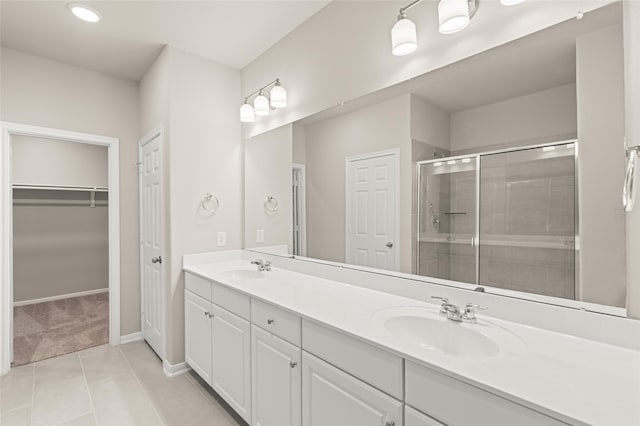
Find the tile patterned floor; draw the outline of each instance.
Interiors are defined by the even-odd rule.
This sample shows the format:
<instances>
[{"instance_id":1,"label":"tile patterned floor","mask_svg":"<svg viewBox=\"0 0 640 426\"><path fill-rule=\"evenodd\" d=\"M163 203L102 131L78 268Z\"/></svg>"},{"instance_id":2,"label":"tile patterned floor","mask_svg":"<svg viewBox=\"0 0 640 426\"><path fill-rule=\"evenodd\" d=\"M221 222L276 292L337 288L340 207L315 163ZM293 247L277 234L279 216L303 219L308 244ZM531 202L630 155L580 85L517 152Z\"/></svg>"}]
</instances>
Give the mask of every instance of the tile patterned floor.
<instances>
[{"instance_id":1,"label":"tile patterned floor","mask_svg":"<svg viewBox=\"0 0 640 426\"><path fill-rule=\"evenodd\" d=\"M191 372L169 378L164 375L161 362L145 342L135 342L115 347L105 345L15 368L7 375L0 377L0 426L84 426L88 425L105 426L153 426L157 425L176 426L206 425L219 426L247 426L206 384Z\"/></svg>"}]
</instances>

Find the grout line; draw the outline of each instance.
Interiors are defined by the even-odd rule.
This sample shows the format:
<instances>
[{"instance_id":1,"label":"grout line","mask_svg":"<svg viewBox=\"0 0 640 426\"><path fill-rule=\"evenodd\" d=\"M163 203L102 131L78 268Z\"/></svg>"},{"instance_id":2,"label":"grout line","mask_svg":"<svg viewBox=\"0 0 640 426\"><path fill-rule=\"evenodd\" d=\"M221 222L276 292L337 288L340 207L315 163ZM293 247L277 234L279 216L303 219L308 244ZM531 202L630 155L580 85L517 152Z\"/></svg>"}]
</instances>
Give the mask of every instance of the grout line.
<instances>
[{"instance_id":1,"label":"grout line","mask_svg":"<svg viewBox=\"0 0 640 426\"><path fill-rule=\"evenodd\" d=\"M77 352L76 355L77 356L81 366L82 374L87 392L89 397L91 408L91 412L93 415L94 420L96 424L97 425L98 425L98 421L96 416L95 407L92 396L90 391L88 382L86 376L84 365L81 358ZM86 415L88 413L86 413L82 415Z\"/></svg>"},{"instance_id":2,"label":"grout line","mask_svg":"<svg viewBox=\"0 0 640 426\"><path fill-rule=\"evenodd\" d=\"M31 401L30 416L30 420L29 422L30 426L33 426L33 422L35 407L35 389L36 367L36 363L33 364L32 379L32 396Z\"/></svg>"},{"instance_id":3,"label":"grout line","mask_svg":"<svg viewBox=\"0 0 640 426\"><path fill-rule=\"evenodd\" d=\"M121 349L119 344L117 347L118 350L124 358L132 373L137 382L148 400L150 405L157 417L160 421L163 426L165 423L162 417L159 412L158 412L152 399L145 389L136 372L133 368L130 361L124 352Z\"/></svg>"}]
</instances>

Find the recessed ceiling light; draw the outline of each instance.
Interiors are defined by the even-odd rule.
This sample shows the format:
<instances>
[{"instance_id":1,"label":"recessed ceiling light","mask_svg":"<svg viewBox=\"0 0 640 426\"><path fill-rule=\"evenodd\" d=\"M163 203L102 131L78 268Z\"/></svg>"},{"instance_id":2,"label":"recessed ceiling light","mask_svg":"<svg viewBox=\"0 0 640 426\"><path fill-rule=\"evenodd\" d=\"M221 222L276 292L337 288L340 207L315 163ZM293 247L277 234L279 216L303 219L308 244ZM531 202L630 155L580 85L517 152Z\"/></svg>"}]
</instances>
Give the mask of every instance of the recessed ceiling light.
<instances>
[{"instance_id":1,"label":"recessed ceiling light","mask_svg":"<svg viewBox=\"0 0 640 426\"><path fill-rule=\"evenodd\" d=\"M88 6L82 4L76 3L69 3L68 6L69 10L78 18L84 21L94 23L100 21L101 15L94 9Z\"/></svg>"}]
</instances>

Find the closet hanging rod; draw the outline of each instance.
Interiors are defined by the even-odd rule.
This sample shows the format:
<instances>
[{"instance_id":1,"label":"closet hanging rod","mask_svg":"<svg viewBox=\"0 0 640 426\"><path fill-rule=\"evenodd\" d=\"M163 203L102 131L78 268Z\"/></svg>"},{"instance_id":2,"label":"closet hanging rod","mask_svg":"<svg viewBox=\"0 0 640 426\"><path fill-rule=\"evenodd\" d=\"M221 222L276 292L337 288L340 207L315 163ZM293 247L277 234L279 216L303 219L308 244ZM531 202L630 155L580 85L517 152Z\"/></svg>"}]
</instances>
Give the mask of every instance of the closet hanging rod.
<instances>
[{"instance_id":1,"label":"closet hanging rod","mask_svg":"<svg viewBox=\"0 0 640 426\"><path fill-rule=\"evenodd\" d=\"M74 191L87 191L104 192L108 192L108 188L104 187L75 186L67 186L45 185L37 185L17 184L13 184L13 189L23 189L46 190Z\"/></svg>"}]
</instances>

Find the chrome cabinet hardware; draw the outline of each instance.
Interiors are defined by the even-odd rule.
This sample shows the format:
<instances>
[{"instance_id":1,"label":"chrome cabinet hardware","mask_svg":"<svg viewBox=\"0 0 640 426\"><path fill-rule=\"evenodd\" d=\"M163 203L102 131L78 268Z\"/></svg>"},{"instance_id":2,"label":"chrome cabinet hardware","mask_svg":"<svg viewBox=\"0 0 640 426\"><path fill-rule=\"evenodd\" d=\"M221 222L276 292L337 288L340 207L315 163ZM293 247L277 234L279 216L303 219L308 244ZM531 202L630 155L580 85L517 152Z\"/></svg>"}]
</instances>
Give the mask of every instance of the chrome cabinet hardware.
<instances>
[{"instance_id":1,"label":"chrome cabinet hardware","mask_svg":"<svg viewBox=\"0 0 640 426\"><path fill-rule=\"evenodd\" d=\"M290 366L291 368L295 368L297 366L297 362L292 362L294 361L290 362Z\"/></svg>"},{"instance_id":2,"label":"chrome cabinet hardware","mask_svg":"<svg viewBox=\"0 0 640 426\"><path fill-rule=\"evenodd\" d=\"M387 242L386 245L386 247L391 248L393 247L393 243L391 242Z\"/></svg>"},{"instance_id":3,"label":"chrome cabinet hardware","mask_svg":"<svg viewBox=\"0 0 640 426\"><path fill-rule=\"evenodd\" d=\"M155 264L156 263L160 263L161 265L162 261L162 257L160 256L156 257L153 257L151 260L151 262Z\"/></svg>"},{"instance_id":4,"label":"chrome cabinet hardware","mask_svg":"<svg viewBox=\"0 0 640 426\"><path fill-rule=\"evenodd\" d=\"M395 421L391 420L389 422L388 420L385 424L385 426L395 426Z\"/></svg>"},{"instance_id":5,"label":"chrome cabinet hardware","mask_svg":"<svg viewBox=\"0 0 640 426\"><path fill-rule=\"evenodd\" d=\"M270 325L271 325L276 321L273 319L267 319L267 323Z\"/></svg>"},{"instance_id":6,"label":"chrome cabinet hardware","mask_svg":"<svg viewBox=\"0 0 640 426\"><path fill-rule=\"evenodd\" d=\"M215 315L207 311L203 313L205 314L204 315L209 318L215 317L213 316Z\"/></svg>"}]
</instances>

